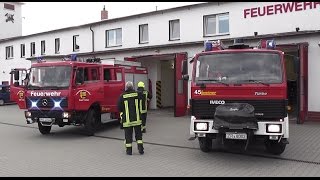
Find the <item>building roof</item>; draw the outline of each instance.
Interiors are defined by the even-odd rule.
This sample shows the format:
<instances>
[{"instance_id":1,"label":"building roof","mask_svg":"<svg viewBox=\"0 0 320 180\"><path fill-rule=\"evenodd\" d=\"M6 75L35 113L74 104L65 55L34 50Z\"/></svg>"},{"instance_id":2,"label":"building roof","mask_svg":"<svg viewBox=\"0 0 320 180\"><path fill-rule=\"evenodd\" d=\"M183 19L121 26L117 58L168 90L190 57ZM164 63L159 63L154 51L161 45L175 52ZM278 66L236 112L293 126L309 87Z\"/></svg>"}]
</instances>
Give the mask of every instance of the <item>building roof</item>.
<instances>
[{"instance_id":1,"label":"building roof","mask_svg":"<svg viewBox=\"0 0 320 180\"><path fill-rule=\"evenodd\" d=\"M24 36L18 36L4 39L0 39L0 43L3 42L18 39L30 37L50 33L61 31L70 30L79 28L92 26L96 25L101 24L118 21L121 20L125 20L134 18L144 16L152 15L161 14L165 12L170 12L183 9L189 9L192 7L196 7L207 6L207 4L219 4L219 2L206 2L204 3L203 3L188 5L172 8L154 11L138 14L127 16L110 19L103 20L91 23L84 24L82 25L74 26L63 28L47 31L34 34L32 34Z\"/></svg>"}]
</instances>

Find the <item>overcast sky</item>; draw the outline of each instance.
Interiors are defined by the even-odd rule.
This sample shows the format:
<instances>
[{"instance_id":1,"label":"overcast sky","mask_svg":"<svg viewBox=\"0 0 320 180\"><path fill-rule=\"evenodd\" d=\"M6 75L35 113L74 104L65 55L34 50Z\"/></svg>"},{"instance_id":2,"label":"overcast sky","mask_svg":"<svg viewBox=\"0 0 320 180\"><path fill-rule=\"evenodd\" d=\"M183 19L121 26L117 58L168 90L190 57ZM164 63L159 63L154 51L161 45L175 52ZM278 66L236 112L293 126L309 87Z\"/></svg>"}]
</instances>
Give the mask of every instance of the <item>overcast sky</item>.
<instances>
[{"instance_id":1,"label":"overcast sky","mask_svg":"<svg viewBox=\"0 0 320 180\"><path fill-rule=\"evenodd\" d=\"M99 21L101 20L101 11L105 5L109 15L109 19L147 12L154 11L156 10L156 5L158 10L187 5L201 3L199 2L23 2L25 3L22 7L22 35L27 35L61 28L89 23Z\"/></svg>"}]
</instances>

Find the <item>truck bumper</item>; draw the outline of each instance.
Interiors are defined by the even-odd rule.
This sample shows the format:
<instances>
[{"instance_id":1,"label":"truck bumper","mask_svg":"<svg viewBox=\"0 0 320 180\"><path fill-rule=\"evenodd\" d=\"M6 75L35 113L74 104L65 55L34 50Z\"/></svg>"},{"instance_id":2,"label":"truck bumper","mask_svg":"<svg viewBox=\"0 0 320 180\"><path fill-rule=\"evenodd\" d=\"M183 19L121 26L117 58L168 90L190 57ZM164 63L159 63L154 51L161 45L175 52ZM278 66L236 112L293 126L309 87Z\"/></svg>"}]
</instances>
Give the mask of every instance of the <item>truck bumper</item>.
<instances>
[{"instance_id":1,"label":"truck bumper","mask_svg":"<svg viewBox=\"0 0 320 180\"><path fill-rule=\"evenodd\" d=\"M253 134L259 136L270 136L270 138L277 136L279 137L288 139L289 137L289 121L288 116L283 119L284 120L274 121L259 121L258 124L258 128L257 130L253 130ZM197 137L206 137L207 134L218 134L219 130L213 128L213 124L214 120L206 119L197 119L193 116L191 116L190 131L190 136L189 140L193 140ZM270 125L274 127L279 127L280 131L281 132L269 132L268 129L271 130ZM204 130L200 130L196 129L197 124L201 128L205 129ZM197 123L202 123L200 124Z\"/></svg>"},{"instance_id":2,"label":"truck bumper","mask_svg":"<svg viewBox=\"0 0 320 180\"><path fill-rule=\"evenodd\" d=\"M54 124L69 124L71 120L71 115L69 112L59 111L25 111L25 117L28 125L29 124L40 122L43 126L50 126Z\"/></svg>"}]
</instances>

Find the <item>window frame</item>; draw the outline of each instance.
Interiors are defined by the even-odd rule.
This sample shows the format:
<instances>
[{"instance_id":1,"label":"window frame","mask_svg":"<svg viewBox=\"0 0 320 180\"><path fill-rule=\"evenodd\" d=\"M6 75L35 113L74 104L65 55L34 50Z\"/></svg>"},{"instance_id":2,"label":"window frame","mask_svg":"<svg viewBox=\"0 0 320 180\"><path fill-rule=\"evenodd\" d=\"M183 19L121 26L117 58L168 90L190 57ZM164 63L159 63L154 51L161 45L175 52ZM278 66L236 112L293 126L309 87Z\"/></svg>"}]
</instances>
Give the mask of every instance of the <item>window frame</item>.
<instances>
[{"instance_id":1,"label":"window frame","mask_svg":"<svg viewBox=\"0 0 320 180\"><path fill-rule=\"evenodd\" d=\"M140 24L139 27L139 44L145 44L149 43L149 28L148 24ZM143 26L147 26L147 30L148 34L147 41L142 41L142 36L143 36L142 32L142 28Z\"/></svg>"},{"instance_id":2,"label":"window frame","mask_svg":"<svg viewBox=\"0 0 320 180\"><path fill-rule=\"evenodd\" d=\"M169 41L173 41L180 40L180 36L181 34L180 31L181 33L180 29L181 31L180 26L181 28L180 24L180 19L172 19L174 20L169 20ZM176 21L178 21L179 23L179 37L172 37L173 32L172 23Z\"/></svg>"},{"instance_id":3,"label":"window frame","mask_svg":"<svg viewBox=\"0 0 320 180\"><path fill-rule=\"evenodd\" d=\"M226 13L212 14L204 15L203 18L203 37L209 37L216 36L229 35L230 33L230 16L229 12L224 12ZM228 17L228 22L229 28L228 32L223 33L219 33L220 22L219 17L221 16L225 16L227 15ZM210 17L214 17L216 22L214 23L216 23L215 26L216 24L215 30L215 34L211 34L207 33L208 22L208 18Z\"/></svg>"},{"instance_id":4,"label":"window frame","mask_svg":"<svg viewBox=\"0 0 320 180\"><path fill-rule=\"evenodd\" d=\"M25 44L20 44L20 52L21 58L25 58Z\"/></svg>"},{"instance_id":5,"label":"window frame","mask_svg":"<svg viewBox=\"0 0 320 180\"><path fill-rule=\"evenodd\" d=\"M46 50L45 45L45 40L43 40L40 42L41 46L41 55L45 55Z\"/></svg>"},{"instance_id":6,"label":"window frame","mask_svg":"<svg viewBox=\"0 0 320 180\"><path fill-rule=\"evenodd\" d=\"M105 31L105 38L106 42L105 46L106 48L113 47L117 47L122 46L122 28L115 28L113 29L109 29ZM109 45L109 39L108 32L111 32L112 31L116 32L114 34L114 40L115 44ZM119 44L117 44L117 37L118 35L117 30L120 30L121 32L121 43Z\"/></svg>"},{"instance_id":7,"label":"window frame","mask_svg":"<svg viewBox=\"0 0 320 180\"><path fill-rule=\"evenodd\" d=\"M60 38L55 38L55 54L60 54ZM57 41L57 40L59 40ZM57 42L59 42L57 43ZM57 47L59 47L57 48ZM58 45L58 46L57 45Z\"/></svg>"},{"instance_id":8,"label":"window frame","mask_svg":"<svg viewBox=\"0 0 320 180\"><path fill-rule=\"evenodd\" d=\"M31 49L30 56L33 57L34 57L36 53L36 49L35 42L31 42L30 45L30 51Z\"/></svg>"},{"instance_id":9,"label":"window frame","mask_svg":"<svg viewBox=\"0 0 320 180\"><path fill-rule=\"evenodd\" d=\"M13 45L9 46L6 46L5 49L5 54L6 60L13 59L14 57Z\"/></svg>"},{"instance_id":10,"label":"window frame","mask_svg":"<svg viewBox=\"0 0 320 180\"><path fill-rule=\"evenodd\" d=\"M80 45L77 44L77 41L79 37L79 35L74 35L73 38L73 52L77 52L80 51ZM79 48L76 48L76 44L78 47Z\"/></svg>"}]
</instances>

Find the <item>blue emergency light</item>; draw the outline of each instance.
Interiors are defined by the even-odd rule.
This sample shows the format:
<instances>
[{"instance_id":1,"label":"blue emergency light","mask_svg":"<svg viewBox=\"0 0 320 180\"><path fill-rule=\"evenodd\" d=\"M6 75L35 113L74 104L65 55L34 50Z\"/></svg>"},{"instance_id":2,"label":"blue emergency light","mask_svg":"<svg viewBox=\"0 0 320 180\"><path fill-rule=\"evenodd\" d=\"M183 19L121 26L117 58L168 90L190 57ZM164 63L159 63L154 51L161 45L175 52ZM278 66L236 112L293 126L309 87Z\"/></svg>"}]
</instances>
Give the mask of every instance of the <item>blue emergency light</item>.
<instances>
[{"instance_id":1,"label":"blue emergency light","mask_svg":"<svg viewBox=\"0 0 320 180\"><path fill-rule=\"evenodd\" d=\"M212 42L210 41L205 41L204 44L205 47L205 51L211 51L212 49Z\"/></svg>"},{"instance_id":2,"label":"blue emergency light","mask_svg":"<svg viewBox=\"0 0 320 180\"><path fill-rule=\"evenodd\" d=\"M275 40L267 40L266 43L266 48L269 49L275 49L276 45Z\"/></svg>"},{"instance_id":3,"label":"blue emergency light","mask_svg":"<svg viewBox=\"0 0 320 180\"><path fill-rule=\"evenodd\" d=\"M77 61L77 54L72 54L71 57L71 61Z\"/></svg>"}]
</instances>

